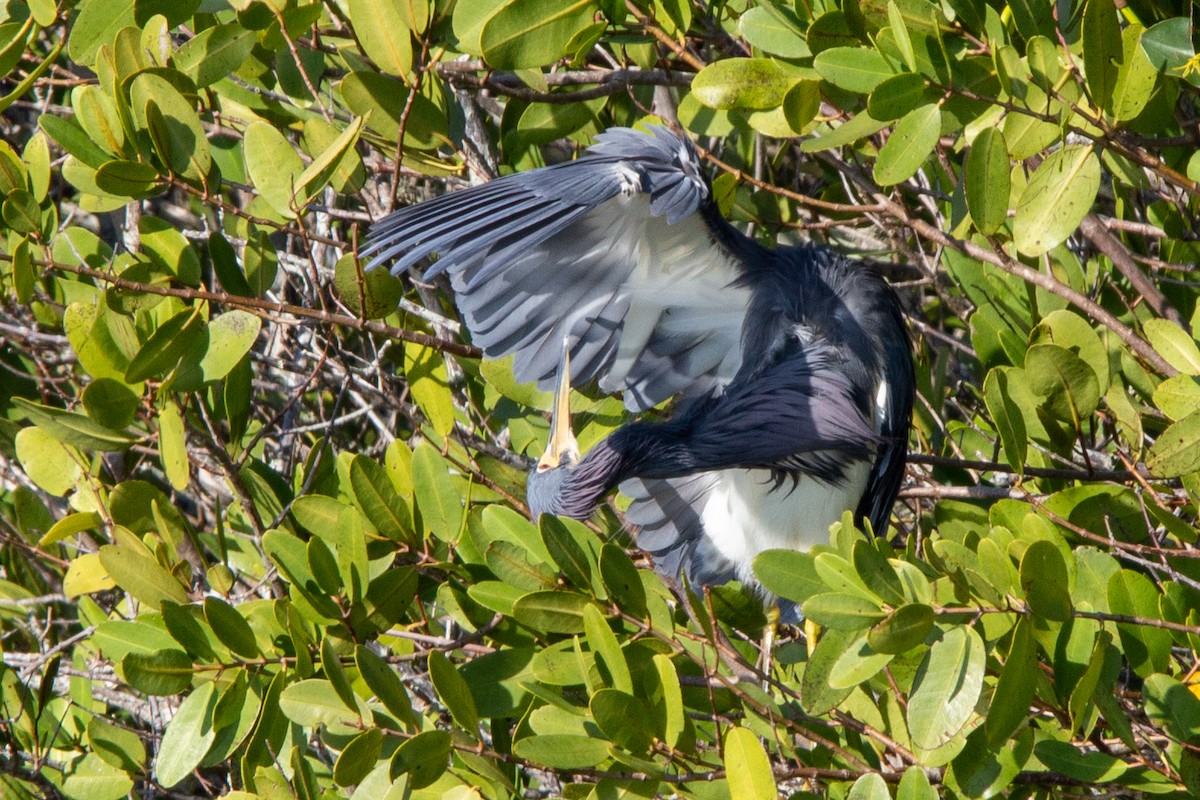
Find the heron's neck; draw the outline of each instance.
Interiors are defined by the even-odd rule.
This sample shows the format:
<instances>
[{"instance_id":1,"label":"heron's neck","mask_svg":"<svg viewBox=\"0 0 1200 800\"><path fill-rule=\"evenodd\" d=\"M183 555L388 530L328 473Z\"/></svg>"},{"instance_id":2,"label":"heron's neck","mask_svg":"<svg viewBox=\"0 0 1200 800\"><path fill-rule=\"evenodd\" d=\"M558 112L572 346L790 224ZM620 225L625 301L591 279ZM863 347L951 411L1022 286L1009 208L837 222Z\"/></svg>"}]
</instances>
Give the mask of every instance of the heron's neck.
<instances>
[{"instance_id":1,"label":"heron's neck","mask_svg":"<svg viewBox=\"0 0 1200 800\"><path fill-rule=\"evenodd\" d=\"M570 507L561 511L568 516L587 517L607 493L623 481L633 477L666 478L689 474L703 468L696 460L679 425L673 421L662 423L633 423L623 426L593 447L572 470L566 481L569 490L562 493L568 498Z\"/></svg>"}]
</instances>

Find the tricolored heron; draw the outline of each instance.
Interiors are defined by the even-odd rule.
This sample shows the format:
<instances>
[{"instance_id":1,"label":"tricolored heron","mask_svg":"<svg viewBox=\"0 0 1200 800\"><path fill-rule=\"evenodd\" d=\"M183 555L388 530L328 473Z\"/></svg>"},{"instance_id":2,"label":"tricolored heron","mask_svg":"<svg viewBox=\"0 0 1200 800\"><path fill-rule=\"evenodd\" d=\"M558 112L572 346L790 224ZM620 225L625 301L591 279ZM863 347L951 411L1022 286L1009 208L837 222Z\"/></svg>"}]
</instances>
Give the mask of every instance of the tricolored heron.
<instances>
[{"instance_id":1,"label":"tricolored heron","mask_svg":"<svg viewBox=\"0 0 1200 800\"><path fill-rule=\"evenodd\" d=\"M528 479L530 510L586 519L615 486L632 499L626 519L640 528L636 540L661 572L702 585L735 580L757 587L751 564L757 553L774 548L805 549L828 540L829 527L849 509L882 536L902 480L915 383L911 349L898 298L882 277L827 248L810 245L767 248L735 229L719 212L691 141L657 125L647 132L611 128L579 159L517 174L400 210L373 226L364 254L400 273L432 254L440 256L424 276L448 275L466 325L489 358L513 354L516 378L558 388L549 446ZM581 456L572 436L565 398L571 382L595 380L604 392L622 392L626 408L636 413L678 396L680 410L667 421L627 423Z\"/></svg>"}]
</instances>

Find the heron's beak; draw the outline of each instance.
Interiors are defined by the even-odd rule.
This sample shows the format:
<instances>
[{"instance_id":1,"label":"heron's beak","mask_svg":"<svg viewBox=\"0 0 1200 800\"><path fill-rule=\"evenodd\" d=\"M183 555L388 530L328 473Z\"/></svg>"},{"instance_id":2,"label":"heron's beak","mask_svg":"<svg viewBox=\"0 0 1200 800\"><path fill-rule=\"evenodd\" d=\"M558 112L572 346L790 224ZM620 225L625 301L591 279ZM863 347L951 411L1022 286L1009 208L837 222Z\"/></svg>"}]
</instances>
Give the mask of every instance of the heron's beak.
<instances>
[{"instance_id":1,"label":"heron's beak","mask_svg":"<svg viewBox=\"0 0 1200 800\"><path fill-rule=\"evenodd\" d=\"M567 342L565 339L559 367L552 411L550 435L546 450L537 464L540 472L577 462L580 455L577 441L571 428L569 407L570 385L570 362Z\"/></svg>"}]
</instances>

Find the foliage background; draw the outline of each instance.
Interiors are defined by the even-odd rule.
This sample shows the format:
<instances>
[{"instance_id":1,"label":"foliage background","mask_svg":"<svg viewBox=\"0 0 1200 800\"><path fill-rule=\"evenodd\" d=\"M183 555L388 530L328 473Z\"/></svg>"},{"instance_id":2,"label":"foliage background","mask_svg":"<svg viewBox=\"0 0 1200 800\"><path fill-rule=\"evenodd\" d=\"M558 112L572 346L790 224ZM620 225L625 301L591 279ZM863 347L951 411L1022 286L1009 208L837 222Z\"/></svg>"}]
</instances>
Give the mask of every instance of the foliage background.
<instances>
[{"instance_id":1,"label":"foliage background","mask_svg":"<svg viewBox=\"0 0 1200 800\"><path fill-rule=\"evenodd\" d=\"M0 795L13 798L226 797L776 797L1190 796L1200 792L1200 568L1195 547L1200 465L1200 350L1193 339L1200 180L1194 5L1184 2L913 0L629 0L79 0L9 0L0 11L0 219ZM545 395L514 383L505 364L480 362L441 287L362 271L353 256L368 223L394 207L493 175L569 158L606 126L637 124L653 111L676 122L705 148L722 208L767 240L817 240L872 260L902 293L916 342L920 384L910 466L891 543L843 527L817 552L774 554L758 566L764 584L802 603L820 639L786 631L767 676L755 667L763 610L735 587L678 595L648 568L620 526L620 500L586 525L525 519L522 470L546 438ZM617 399L576 396L584 447L622 422Z\"/></svg>"}]
</instances>

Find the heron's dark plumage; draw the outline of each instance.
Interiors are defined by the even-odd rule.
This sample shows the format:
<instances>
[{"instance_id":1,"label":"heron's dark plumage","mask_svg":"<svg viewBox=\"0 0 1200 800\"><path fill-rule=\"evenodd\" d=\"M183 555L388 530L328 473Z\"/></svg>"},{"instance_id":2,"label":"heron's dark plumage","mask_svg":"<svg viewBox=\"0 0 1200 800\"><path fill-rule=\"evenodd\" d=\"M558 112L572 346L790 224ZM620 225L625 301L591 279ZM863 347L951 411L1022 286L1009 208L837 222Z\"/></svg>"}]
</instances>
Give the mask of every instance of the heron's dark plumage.
<instances>
[{"instance_id":1,"label":"heron's dark plumage","mask_svg":"<svg viewBox=\"0 0 1200 800\"><path fill-rule=\"evenodd\" d=\"M665 423L634 422L619 429L573 464L530 476L531 509L585 518L616 484L633 497L628 519L642 528L638 539L665 572L685 572L695 583L752 578L747 561L759 550L774 546L807 547L823 537L830 523L848 508L883 534L902 478L914 385L910 347L898 299L881 277L826 248L808 246L768 249L737 231L719 213L690 142L660 127L646 133L625 129L607 130L579 160L507 177L400 211L373 227L365 253L401 272L436 252L439 257L425 275L448 274L465 323L488 356L513 355L517 378L553 383L564 341L571 354L571 378L623 393L627 407L638 412L678 395L681 409ZM792 498L820 506L806 519Z\"/></svg>"}]
</instances>

